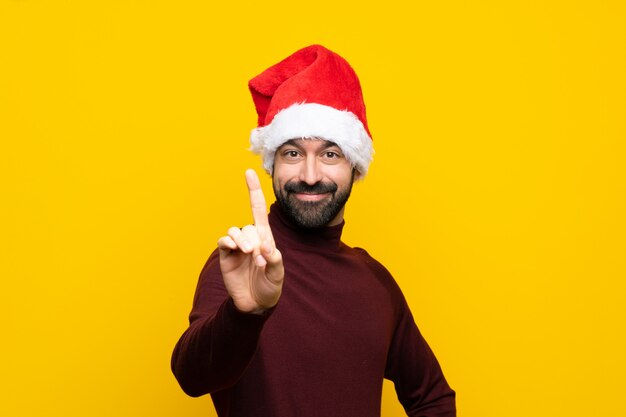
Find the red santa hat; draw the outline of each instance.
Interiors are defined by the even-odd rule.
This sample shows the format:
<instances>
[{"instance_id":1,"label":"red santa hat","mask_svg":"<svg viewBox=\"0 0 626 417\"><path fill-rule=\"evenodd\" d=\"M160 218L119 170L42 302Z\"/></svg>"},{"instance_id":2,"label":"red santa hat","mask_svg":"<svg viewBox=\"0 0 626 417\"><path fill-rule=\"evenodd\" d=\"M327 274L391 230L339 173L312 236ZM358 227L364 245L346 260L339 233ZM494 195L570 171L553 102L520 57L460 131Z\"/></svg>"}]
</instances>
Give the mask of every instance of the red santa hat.
<instances>
[{"instance_id":1,"label":"red santa hat","mask_svg":"<svg viewBox=\"0 0 626 417\"><path fill-rule=\"evenodd\" d=\"M277 64L272 66L248 82L258 116L258 127L251 131L251 151L262 155L264 168L271 173L273 168L275 151L288 140L299 138L315 138L328 140L337 144L342 150L345 156L361 175L365 175L373 155L372 141L367 124L365 106L358 77L347 61L335 53L319 45L312 45L296 52Z\"/></svg>"}]
</instances>

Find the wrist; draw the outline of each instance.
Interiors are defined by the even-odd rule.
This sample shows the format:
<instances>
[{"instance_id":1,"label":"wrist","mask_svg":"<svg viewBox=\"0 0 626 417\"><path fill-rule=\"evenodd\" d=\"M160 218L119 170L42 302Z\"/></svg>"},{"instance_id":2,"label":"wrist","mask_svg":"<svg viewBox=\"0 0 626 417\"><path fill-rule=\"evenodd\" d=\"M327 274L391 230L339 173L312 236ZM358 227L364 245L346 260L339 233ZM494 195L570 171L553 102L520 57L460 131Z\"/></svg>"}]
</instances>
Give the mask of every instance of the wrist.
<instances>
[{"instance_id":1,"label":"wrist","mask_svg":"<svg viewBox=\"0 0 626 417\"><path fill-rule=\"evenodd\" d=\"M240 313L240 314L249 315L265 316L269 314L276 306L268 307L259 307L261 306L246 308L240 308L235 300L231 296L231 302L236 311Z\"/></svg>"},{"instance_id":2,"label":"wrist","mask_svg":"<svg viewBox=\"0 0 626 417\"><path fill-rule=\"evenodd\" d=\"M256 315L263 316L267 315L272 308L267 309L263 308L259 308L257 309L256 309L247 313L247 314L251 314Z\"/></svg>"}]
</instances>

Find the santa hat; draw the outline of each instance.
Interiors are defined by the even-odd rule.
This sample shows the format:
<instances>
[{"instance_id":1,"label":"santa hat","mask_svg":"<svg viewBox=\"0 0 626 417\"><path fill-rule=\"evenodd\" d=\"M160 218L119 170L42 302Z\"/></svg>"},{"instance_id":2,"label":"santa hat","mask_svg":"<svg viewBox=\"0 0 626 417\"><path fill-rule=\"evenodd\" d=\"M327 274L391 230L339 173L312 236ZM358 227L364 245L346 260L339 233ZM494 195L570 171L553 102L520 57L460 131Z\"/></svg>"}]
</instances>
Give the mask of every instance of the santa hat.
<instances>
[{"instance_id":1,"label":"santa hat","mask_svg":"<svg viewBox=\"0 0 626 417\"><path fill-rule=\"evenodd\" d=\"M271 173L273 168L275 151L287 140L301 138L317 138L332 141L340 147L345 156L362 175L366 174L373 155L372 139L368 129L364 102L358 77L347 61L335 53L319 45L313 45L302 49L261 73L248 82L258 116L258 127L251 131L251 151L262 155L264 168Z\"/></svg>"}]
</instances>

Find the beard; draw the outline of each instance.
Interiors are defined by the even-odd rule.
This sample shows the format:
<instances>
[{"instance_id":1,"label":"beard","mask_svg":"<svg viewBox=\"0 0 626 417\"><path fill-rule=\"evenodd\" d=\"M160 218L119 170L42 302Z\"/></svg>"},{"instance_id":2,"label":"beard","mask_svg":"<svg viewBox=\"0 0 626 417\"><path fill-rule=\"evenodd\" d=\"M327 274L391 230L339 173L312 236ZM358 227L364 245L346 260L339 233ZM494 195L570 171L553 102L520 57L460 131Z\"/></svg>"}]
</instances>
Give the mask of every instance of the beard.
<instances>
[{"instance_id":1,"label":"beard","mask_svg":"<svg viewBox=\"0 0 626 417\"><path fill-rule=\"evenodd\" d=\"M287 182L281 190L276 183L273 187L276 198L287 217L298 226L307 229L315 229L327 226L338 214L345 205L350 195L354 179L354 171L349 186L340 191L338 187L334 182L320 182L310 185L304 182ZM298 199L295 195L297 193L303 193L318 194L329 193L329 196L319 201L303 201Z\"/></svg>"}]
</instances>

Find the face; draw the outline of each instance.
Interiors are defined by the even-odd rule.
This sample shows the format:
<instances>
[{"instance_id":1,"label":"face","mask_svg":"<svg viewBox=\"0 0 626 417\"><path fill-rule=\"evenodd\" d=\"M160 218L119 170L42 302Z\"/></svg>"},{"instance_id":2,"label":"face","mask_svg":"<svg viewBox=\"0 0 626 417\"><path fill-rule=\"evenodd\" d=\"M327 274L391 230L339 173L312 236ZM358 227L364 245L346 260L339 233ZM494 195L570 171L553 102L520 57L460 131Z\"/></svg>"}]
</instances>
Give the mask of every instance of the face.
<instances>
[{"instance_id":1,"label":"face","mask_svg":"<svg viewBox=\"0 0 626 417\"><path fill-rule=\"evenodd\" d=\"M342 222L345 203L349 197L355 175L355 171L338 146L332 142L318 139L294 139L285 143L276 151L272 178L275 195L288 217L295 223L301 227L310 229L336 225Z\"/></svg>"}]
</instances>

